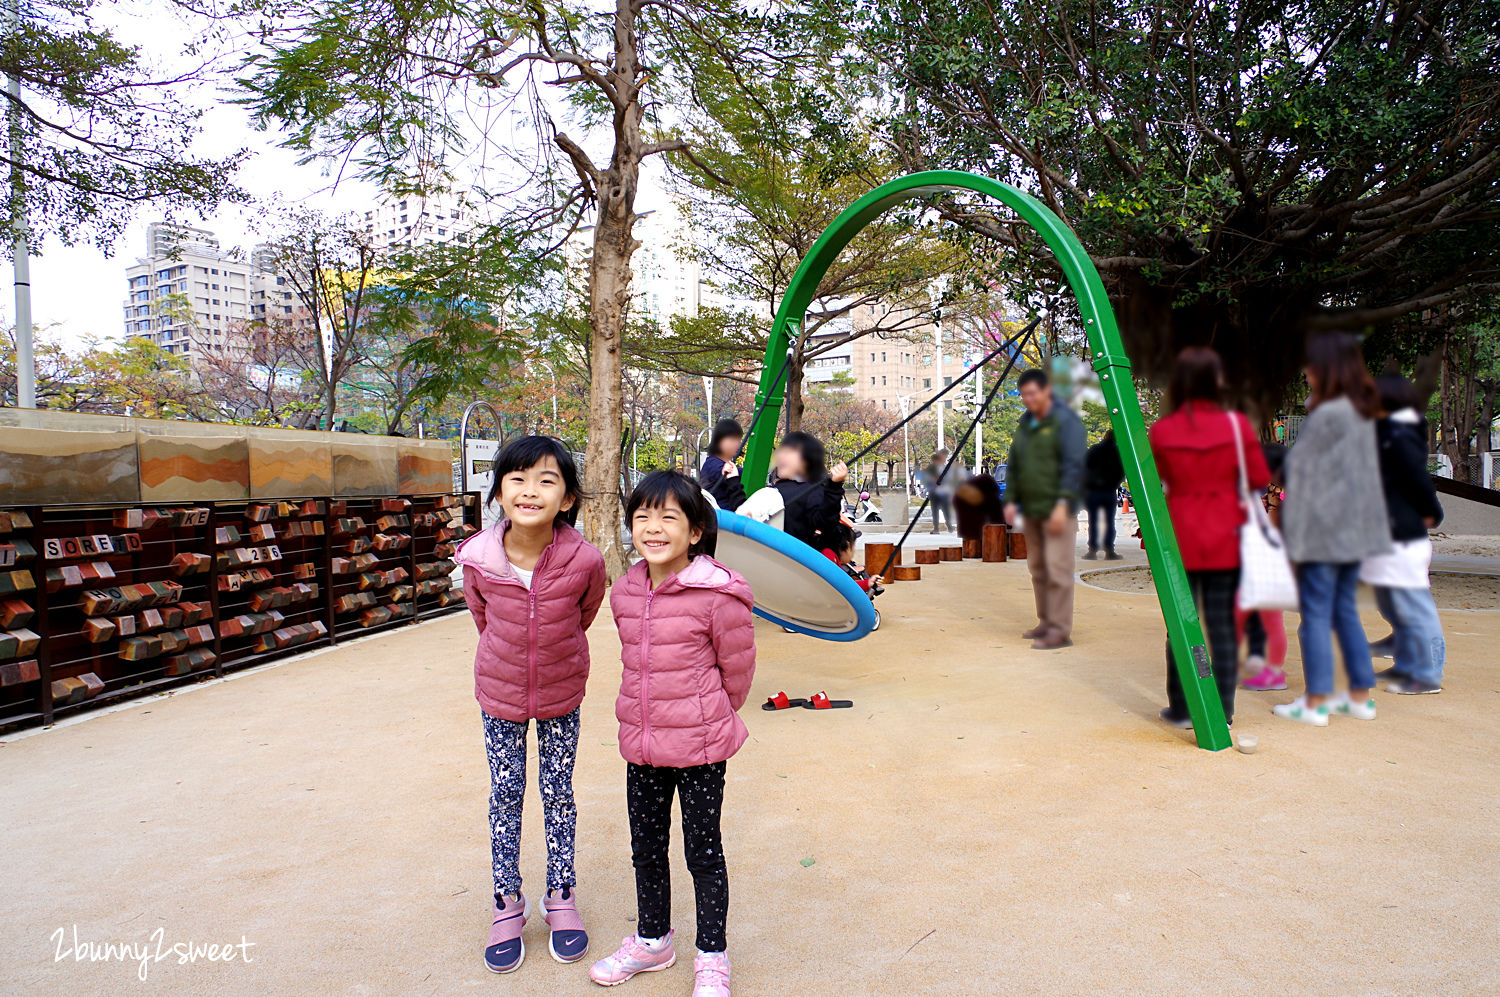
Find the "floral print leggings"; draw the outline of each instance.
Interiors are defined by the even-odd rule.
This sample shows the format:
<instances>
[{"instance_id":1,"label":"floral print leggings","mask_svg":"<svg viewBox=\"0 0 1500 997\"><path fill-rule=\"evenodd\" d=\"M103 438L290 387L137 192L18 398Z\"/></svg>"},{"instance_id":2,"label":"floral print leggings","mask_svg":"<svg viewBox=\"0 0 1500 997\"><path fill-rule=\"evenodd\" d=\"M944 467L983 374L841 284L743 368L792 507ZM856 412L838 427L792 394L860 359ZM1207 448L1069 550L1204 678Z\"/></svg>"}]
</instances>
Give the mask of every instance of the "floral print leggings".
<instances>
[{"instance_id":1,"label":"floral print leggings","mask_svg":"<svg viewBox=\"0 0 1500 997\"><path fill-rule=\"evenodd\" d=\"M725 928L728 900L728 880L720 828L726 768L725 761L683 768L657 767L627 763L627 801L638 902L637 934L644 938L661 938L671 930L671 894L668 856L673 790L680 797L685 860L694 882L696 905L697 947L700 952L722 952L726 949Z\"/></svg>"},{"instance_id":2,"label":"floral print leggings","mask_svg":"<svg viewBox=\"0 0 1500 997\"><path fill-rule=\"evenodd\" d=\"M519 894L521 886L519 863L523 802L526 788L527 732L530 722L514 722L483 715L486 748L491 776L491 789L489 813L495 898ZM557 891L575 886L575 837L577 810L571 783L580 731L580 708L562 716L537 720L539 776L547 850L547 889Z\"/></svg>"}]
</instances>

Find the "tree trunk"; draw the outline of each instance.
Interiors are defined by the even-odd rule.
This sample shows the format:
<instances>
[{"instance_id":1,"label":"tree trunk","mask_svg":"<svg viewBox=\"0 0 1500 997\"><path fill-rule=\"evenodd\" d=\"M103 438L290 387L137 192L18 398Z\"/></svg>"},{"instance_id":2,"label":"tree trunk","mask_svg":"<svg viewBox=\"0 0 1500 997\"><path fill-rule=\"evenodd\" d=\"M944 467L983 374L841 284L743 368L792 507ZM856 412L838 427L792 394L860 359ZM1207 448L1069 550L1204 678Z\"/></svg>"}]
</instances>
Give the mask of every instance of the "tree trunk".
<instances>
[{"instance_id":1,"label":"tree trunk","mask_svg":"<svg viewBox=\"0 0 1500 997\"><path fill-rule=\"evenodd\" d=\"M587 496L581 510L581 524L586 537L602 551L611 579L623 574L629 564L620 538L621 508L619 499L622 459L617 444L623 432L622 341L632 278L629 261L638 244L633 237L634 199L639 164L633 161L625 171L618 162L610 169L609 183L602 192L591 267L590 321L592 329L590 348L590 382L584 486Z\"/></svg>"},{"instance_id":2,"label":"tree trunk","mask_svg":"<svg viewBox=\"0 0 1500 997\"><path fill-rule=\"evenodd\" d=\"M1500 383L1481 383L1484 389L1479 410L1479 417L1476 429L1477 450L1481 455L1493 449L1492 428L1495 416L1495 406L1500 387Z\"/></svg>"},{"instance_id":3,"label":"tree trunk","mask_svg":"<svg viewBox=\"0 0 1500 997\"><path fill-rule=\"evenodd\" d=\"M787 432L800 431L805 406L802 389L804 376L804 357L798 342L796 350L787 366L784 407L786 412Z\"/></svg>"}]
</instances>

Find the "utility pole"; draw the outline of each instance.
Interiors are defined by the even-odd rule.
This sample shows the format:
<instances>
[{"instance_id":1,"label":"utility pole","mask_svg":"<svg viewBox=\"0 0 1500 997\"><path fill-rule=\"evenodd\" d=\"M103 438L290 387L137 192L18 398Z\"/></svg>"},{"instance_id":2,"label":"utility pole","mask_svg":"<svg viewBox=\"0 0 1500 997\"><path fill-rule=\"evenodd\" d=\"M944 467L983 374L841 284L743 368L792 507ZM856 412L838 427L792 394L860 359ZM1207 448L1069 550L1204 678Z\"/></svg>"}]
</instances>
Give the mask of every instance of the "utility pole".
<instances>
[{"instance_id":1,"label":"utility pole","mask_svg":"<svg viewBox=\"0 0 1500 997\"><path fill-rule=\"evenodd\" d=\"M938 308L934 317L935 371L935 385L940 392L946 386L943 376L943 350L941 330L941 310ZM941 403L936 406L937 418L937 442L936 449L945 449L944 413L947 403Z\"/></svg>"},{"instance_id":2,"label":"utility pole","mask_svg":"<svg viewBox=\"0 0 1500 997\"><path fill-rule=\"evenodd\" d=\"M976 402L976 408L975 417L977 421L975 429L975 459L972 473L977 474L982 473L983 463L983 425L984 419L983 364L981 363L974 376L974 395Z\"/></svg>"},{"instance_id":3,"label":"utility pole","mask_svg":"<svg viewBox=\"0 0 1500 997\"><path fill-rule=\"evenodd\" d=\"M22 167L23 141L20 107L20 83L18 75L12 74L7 79L9 151L12 164L10 200L13 247L17 384L17 407L36 408L36 389L29 273L29 247L25 198L25 179ZM19 0L7 0L7 34L13 38L18 37L21 24Z\"/></svg>"}]
</instances>

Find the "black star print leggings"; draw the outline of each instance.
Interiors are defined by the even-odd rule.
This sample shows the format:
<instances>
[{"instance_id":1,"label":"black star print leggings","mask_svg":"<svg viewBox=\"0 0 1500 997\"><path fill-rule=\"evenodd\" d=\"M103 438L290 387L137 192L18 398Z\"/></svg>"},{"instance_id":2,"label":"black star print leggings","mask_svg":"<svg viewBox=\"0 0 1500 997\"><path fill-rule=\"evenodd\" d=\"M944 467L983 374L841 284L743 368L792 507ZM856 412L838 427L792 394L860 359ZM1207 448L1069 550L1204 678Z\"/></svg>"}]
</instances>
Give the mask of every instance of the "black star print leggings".
<instances>
[{"instance_id":1,"label":"black star print leggings","mask_svg":"<svg viewBox=\"0 0 1500 997\"><path fill-rule=\"evenodd\" d=\"M680 798L686 864L693 878L696 901L697 947L702 952L723 952L726 948L725 929L728 901L728 880L720 829L726 762L681 768L627 764L627 799L638 902L637 934L644 938L661 938L671 930L671 894L668 855L672 801L674 789Z\"/></svg>"}]
</instances>

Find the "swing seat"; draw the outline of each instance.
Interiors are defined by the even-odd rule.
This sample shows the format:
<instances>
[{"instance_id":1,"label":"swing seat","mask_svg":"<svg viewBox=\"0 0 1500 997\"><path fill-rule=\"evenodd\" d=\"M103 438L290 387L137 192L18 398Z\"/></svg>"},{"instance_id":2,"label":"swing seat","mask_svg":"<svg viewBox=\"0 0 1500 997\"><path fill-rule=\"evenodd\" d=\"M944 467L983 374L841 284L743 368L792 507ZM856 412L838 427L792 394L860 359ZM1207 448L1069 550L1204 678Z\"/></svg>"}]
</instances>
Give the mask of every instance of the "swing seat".
<instances>
[{"instance_id":1,"label":"swing seat","mask_svg":"<svg viewBox=\"0 0 1500 997\"><path fill-rule=\"evenodd\" d=\"M877 616L869 596L837 565L812 547L772 526L749 517L721 509L717 513L719 530L715 558L746 578L751 587L756 615L796 632L831 641L855 641L870 633L877 624Z\"/></svg>"}]
</instances>

